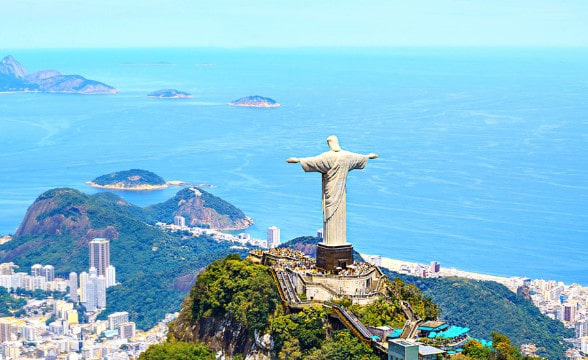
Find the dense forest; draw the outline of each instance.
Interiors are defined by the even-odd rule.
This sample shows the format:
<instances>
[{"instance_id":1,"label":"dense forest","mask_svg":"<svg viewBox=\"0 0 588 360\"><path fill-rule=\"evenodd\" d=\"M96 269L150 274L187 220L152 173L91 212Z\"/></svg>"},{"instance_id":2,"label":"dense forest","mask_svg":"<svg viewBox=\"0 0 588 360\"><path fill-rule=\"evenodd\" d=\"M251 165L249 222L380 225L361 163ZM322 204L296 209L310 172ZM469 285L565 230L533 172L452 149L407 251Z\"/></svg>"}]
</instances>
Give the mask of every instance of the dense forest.
<instances>
[{"instance_id":1,"label":"dense forest","mask_svg":"<svg viewBox=\"0 0 588 360\"><path fill-rule=\"evenodd\" d=\"M346 330L333 330L329 324L329 310L319 305L307 308L299 312L286 313L281 304L276 285L267 268L235 255L230 255L222 259L216 260L201 274L184 302L178 319L170 325L170 345L178 341L207 341L199 335L211 331L205 328L210 323L209 319L214 318L224 324L230 323L236 329L243 327L243 336L252 339L255 333L270 333L274 341L274 355L280 359L380 359L372 351L370 347L362 343ZM244 342L240 339L232 339L236 342Z\"/></svg>"},{"instance_id":2,"label":"dense forest","mask_svg":"<svg viewBox=\"0 0 588 360\"><path fill-rule=\"evenodd\" d=\"M13 261L25 270L36 263L54 265L57 276L67 278L69 272L88 272L89 262L88 241L95 237L106 237L110 239L111 262L116 268L118 285L107 289L107 309L100 315L100 319L115 311L129 311L130 320L136 322L138 329L148 329L162 319L166 313L178 311L181 303L194 281L198 272L215 259L237 251L230 249L231 243L217 241L205 236L185 238L181 234L165 232L156 227L149 225L142 209L126 202L116 195L108 192L89 195L70 189L55 189L42 194L28 210L26 224L20 225L24 230L10 242L0 245L0 262ZM240 250L244 256L246 251Z\"/></svg>"},{"instance_id":3,"label":"dense forest","mask_svg":"<svg viewBox=\"0 0 588 360\"><path fill-rule=\"evenodd\" d=\"M456 277L436 278L424 278L392 273L388 273L390 278L399 277L408 284L412 284L421 289L426 296L431 298L441 309L440 318L448 323L471 328L470 335L476 338L491 339L494 332L504 334L517 346L526 343L538 344L539 355L552 359L563 358L564 351L571 346L562 339L573 337L573 330L565 328L562 322L551 319L540 313L539 309L532 304L530 300L518 295L499 283L488 281L481 281Z\"/></svg>"},{"instance_id":4,"label":"dense forest","mask_svg":"<svg viewBox=\"0 0 588 360\"><path fill-rule=\"evenodd\" d=\"M163 185L167 182L161 177L152 172L139 169L131 169L123 171L116 172L100 176L91 181L91 182L101 186L118 184L122 184L126 187L130 187L142 185Z\"/></svg>"}]
</instances>

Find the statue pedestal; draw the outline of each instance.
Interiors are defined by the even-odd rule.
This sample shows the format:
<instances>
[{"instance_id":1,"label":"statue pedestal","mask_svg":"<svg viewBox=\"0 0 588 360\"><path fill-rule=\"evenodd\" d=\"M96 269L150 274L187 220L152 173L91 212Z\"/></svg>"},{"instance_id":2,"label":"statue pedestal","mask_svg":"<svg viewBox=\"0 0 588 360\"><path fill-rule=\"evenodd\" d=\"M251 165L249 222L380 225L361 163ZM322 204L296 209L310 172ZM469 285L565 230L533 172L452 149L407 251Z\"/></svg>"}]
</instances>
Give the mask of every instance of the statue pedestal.
<instances>
[{"instance_id":1,"label":"statue pedestal","mask_svg":"<svg viewBox=\"0 0 588 360\"><path fill-rule=\"evenodd\" d=\"M321 269L334 272L346 268L346 266L353 264L353 248L351 244L328 246L322 243L319 243L316 252L316 266Z\"/></svg>"}]
</instances>

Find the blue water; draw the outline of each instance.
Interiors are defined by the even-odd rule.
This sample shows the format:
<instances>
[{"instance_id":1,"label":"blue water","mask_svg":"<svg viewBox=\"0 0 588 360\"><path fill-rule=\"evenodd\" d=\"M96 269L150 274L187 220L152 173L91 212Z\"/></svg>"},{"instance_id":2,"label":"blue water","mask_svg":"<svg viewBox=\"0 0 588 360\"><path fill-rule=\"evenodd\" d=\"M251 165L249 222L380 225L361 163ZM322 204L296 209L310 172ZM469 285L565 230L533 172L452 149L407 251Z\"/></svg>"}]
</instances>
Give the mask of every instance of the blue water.
<instances>
[{"instance_id":1,"label":"blue water","mask_svg":"<svg viewBox=\"0 0 588 360\"><path fill-rule=\"evenodd\" d=\"M326 137L336 133L344 149L361 153L377 152L381 157L370 161L364 170L351 172L348 181L348 239L359 252L425 263L436 260L446 267L506 276L526 276L588 285L588 65L588 51L565 49L406 49L268 50L150 49L142 50L21 50L9 52L30 71L53 68L67 74L79 74L113 85L121 91L118 95L96 96L53 94L0 94L0 234L14 233L27 209L39 194L54 187L72 187L88 193L99 192L83 183L108 172L138 168L153 171L168 180L213 184L212 192L237 206L257 222L248 232L254 237L264 238L267 226L280 226L283 241L302 235L312 235L322 226L320 176L315 173L304 173L298 164L286 164L285 158L311 156L327 150ZM250 94L274 98L283 106L271 109L236 108L225 103ZM178 188L146 193L118 193L139 206L167 200ZM146 93L163 88L174 88L194 94L193 100L148 99Z\"/></svg>"}]
</instances>

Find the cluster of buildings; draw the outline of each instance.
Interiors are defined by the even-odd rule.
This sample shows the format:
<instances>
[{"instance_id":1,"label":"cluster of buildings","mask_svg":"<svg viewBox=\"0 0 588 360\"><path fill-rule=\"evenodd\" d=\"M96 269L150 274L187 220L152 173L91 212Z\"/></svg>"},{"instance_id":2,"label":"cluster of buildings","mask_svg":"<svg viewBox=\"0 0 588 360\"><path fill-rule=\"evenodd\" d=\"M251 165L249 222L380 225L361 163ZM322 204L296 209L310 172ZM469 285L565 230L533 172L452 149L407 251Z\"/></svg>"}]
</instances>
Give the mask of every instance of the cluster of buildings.
<instances>
[{"instance_id":1,"label":"cluster of buildings","mask_svg":"<svg viewBox=\"0 0 588 360\"><path fill-rule=\"evenodd\" d=\"M167 326L160 326L147 333L137 334L135 323L130 321L128 312L117 312L109 315L107 320L95 320L100 311L106 307L106 288L116 285L116 269L110 262L110 243L108 239L98 238L89 241L89 272L70 272L68 279L55 278L54 266L37 264L31 266L30 273L14 271L19 267L13 263L0 263L0 286L13 290L20 289L68 292L69 301L50 298L42 300L29 299L23 309L25 316L0 318L0 359L60 359L64 360L93 359L124 359L135 358L151 344L162 342L165 337ZM89 316L89 323L80 324L80 316ZM168 323L172 318L166 318Z\"/></svg>"},{"instance_id":2,"label":"cluster of buildings","mask_svg":"<svg viewBox=\"0 0 588 360\"><path fill-rule=\"evenodd\" d=\"M119 312L108 315L108 320L99 320L84 324L78 323L77 313L72 303L61 300L45 299L47 300L30 300L26 306L27 316L19 318L0 318L0 359L44 359L67 360L92 360L97 359L120 360L135 359L151 345L164 342L167 332L167 324L176 317L170 315L155 327L147 332L136 331L134 323L129 321L129 314L125 312ZM47 324L47 319L56 319L48 324Z\"/></svg>"},{"instance_id":3,"label":"cluster of buildings","mask_svg":"<svg viewBox=\"0 0 588 360\"><path fill-rule=\"evenodd\" d=\"M524 279L522 285L519 289L529 290L530 298L542 313L552 318L563 322L566 327L575 329L575 337L567 340L574 344L574 348L588 355L588 287L583 287L577 284L567 285L561 282L541 280L536 280Z\"/></svg>"},{"instance_id":4,"label":"cluster of buildings","mask_svg":"<svg viewBox=\"0 0 588 360\"><path fill-rule=\"evenodd\" d=\"M30 291L36 290L65 292L69 284L63 279L55 278L54 271L54 267L51 265L44 265L36 264L32 266L30 274L23 272L14 272L19 267L12 262L0 264L0 286L7 289L16 290L17 288L21 288Z\"/></svg>"},{"instance_id":5,"label":"cluster of buildings","mask_svg":"<svg viewBox=\"0 0 588 360\"><path fill-rule=\"evenodd\" d=\"M193 236L207 235L218 241L226 241L235 243L241 246L246 246L248 245L263 248L274 248L280 245L280 229L275 226L267 227L267 236L266 240L252 238L248 233L241 233L234 235L213 229L200 227L187 227L184 216L174 216L174 224L168 224L161 222L157 222L156 225L163 229L166 229L172 231L186 231Z\"/></svg>"},{"instance_id":6,"label":"cluster of buildings","mask_svg":"<svg viewBox=\"0 0 588 360\"><path fill-rule=\"evenodd\" d=\"M90 257L89 261L90 265L89 272L82 272L78 274L72 271L67 280L55 277L54 266L37 264L31 266L30 273L20 272L14 272L19 267L12 262L0 264L0 286L13 290L20 288L31 291L37 290L66 292L69 287L69 295L71 302L83 304L88 312L95 312L99 309L106 308L106 288L116 285L116 268L110 264L110 256L109 239L97 238L89 242Z\"/></svg>"},{"instance_id":7,"label":"cluster of buildings","mask_svg":"<svg viewBox=\"0 0 588 360\"><path fill-rule=\"evenodd\" d=\"M462 271L451 268L442 268L438 262L433 261L428 265L383 258L379 256L364 255L367 261L375 265L387 267L391 270L416 276L427 277L457 276L479 280L494 281L501 283L512 291L528 298L545 315L555 320L561 321L565 326L574 330L575 336L567 340L573 345L574 349L567 354L568 358L577 359L583 358L581 353L588 354L588 287L583 287L577 284L568 285L552 280L534 280L524 277L502 277ZM534 344L524 344L521 348L522 354L533 354L536 350Z\"/></svg>"}]
</instances>

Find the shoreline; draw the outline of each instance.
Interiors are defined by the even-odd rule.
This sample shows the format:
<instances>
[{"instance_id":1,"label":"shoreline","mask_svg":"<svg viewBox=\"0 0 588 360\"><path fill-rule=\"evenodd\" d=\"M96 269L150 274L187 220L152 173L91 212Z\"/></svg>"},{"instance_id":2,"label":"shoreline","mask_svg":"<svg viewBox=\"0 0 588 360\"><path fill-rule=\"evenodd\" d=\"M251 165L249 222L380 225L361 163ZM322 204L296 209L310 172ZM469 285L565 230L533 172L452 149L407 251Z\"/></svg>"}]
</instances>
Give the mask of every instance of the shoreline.
<instances>
[{"instance_id":1,"label":"shoreline","mask_svg":"<svg viewBox=\"0 0 588 360\"><path fill-rule=\"evenodd\" d=\"M515 292L518 285L522 284L523 280L531 278L524 276L513 276L509 277L478 273L474 272L459 270L455 268L446 268L440 267L439 272L430 274L426 277L448 277L453 276L483 281L493 281L504 285ZM389 258L378 255L370 255L361 253L361 256L368 262L374 263L379 262L378 266L383 267L395 272L409 275L422 277L422 275L413 273L413 271L419 269L429 271L430 266L429 264L425 264Z\"/></svg>"},{"instance_id":2,"label":"shoreline","mask_svg":"<svg viewBox=\"0 0 588 360\"><path fill-rule=\"evenodd\" d=\"M192 186L202 188L212 188L215 186L208 184L190 184L186 182L179 180L172 180L165 183L166 184L154 185L148 185L148 184L133 186L126 186L122 183L111 184L103 185L98 184L91 181L86 181L85 184L95 188L124 191L143 191L162 190L167 188L170 186Z\"/></svg>"}]
</instances>

